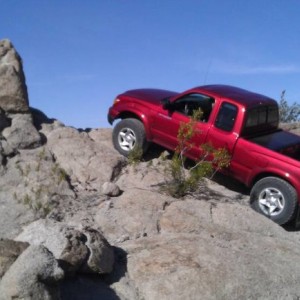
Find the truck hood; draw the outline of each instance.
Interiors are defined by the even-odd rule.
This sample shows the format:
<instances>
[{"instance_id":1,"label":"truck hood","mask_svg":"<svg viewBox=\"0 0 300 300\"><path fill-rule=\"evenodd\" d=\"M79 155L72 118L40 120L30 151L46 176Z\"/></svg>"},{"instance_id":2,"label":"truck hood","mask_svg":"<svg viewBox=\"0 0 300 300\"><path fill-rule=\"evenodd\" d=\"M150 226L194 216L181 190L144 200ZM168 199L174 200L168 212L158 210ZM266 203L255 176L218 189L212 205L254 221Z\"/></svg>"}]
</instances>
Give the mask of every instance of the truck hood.
<instances>
[{"instance_id":1,"label":"truck hood","mask_svg":"<svg viewBox=\"0 0 300 300\"><path fill-rule=\"evenodd\" d=\"M137 89L133 90L129 90L119 96L124 96L141 100L153 103L158 103L165 98L174 96L178 94L178 93L172 91L157 89Z\"/></svg>"}]
</instances>

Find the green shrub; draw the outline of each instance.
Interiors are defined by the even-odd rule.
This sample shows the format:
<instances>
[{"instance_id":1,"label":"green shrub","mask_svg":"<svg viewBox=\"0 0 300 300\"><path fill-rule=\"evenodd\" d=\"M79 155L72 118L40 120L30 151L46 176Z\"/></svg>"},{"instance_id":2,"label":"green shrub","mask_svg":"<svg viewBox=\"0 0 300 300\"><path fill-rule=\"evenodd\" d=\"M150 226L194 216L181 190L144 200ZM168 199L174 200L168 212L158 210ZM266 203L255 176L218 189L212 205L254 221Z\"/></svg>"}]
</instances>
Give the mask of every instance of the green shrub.
<instances>
[{"instance_id":1,"label":"green shrub","mask_svg":"<svg viewBox=\"0 0 300 300\"><path fill-rule=\"evenodd\" d=\"M59 168L58 181L59 185L62 181L66 181L68 177L68 175L66 171L62 168Z\"/></svg>"},{"instance_id":2,"label":"green shrub","mask_svg":"<svg viewBox=\"0 0 300 300\"><path fill-rule=\"evenodd\" d=\"M143 155L143 151L141 147L134 147L132 151L131 150L128 156L128 164L131 165L135 166L139 163L141 162Z\"/></svg>"},{"instance_id":3,"label":"green shrub","mask_svg":"<svg viewBox=\"0 0 300 300\"><path fill-rule=\"evenodd\" d=\"M211 177L220 169L228 167L230 163L230 156L227 150L223 148L215 149L211 144L201 144L201 150L202 154L192 167L186 168L187 159L185 155L193 146L191 140L197 132L196 126L197 122L201 116L201 112L196 110L188 123L181 123L179 129L177 137L178 143L171 161L166 166L165 171L168 178L166 183L163 188L167 193L174 197L179 198L187 194L195 191L198 187L200 182L204 177L211 176Z\"/></svg>"}]
</instances>

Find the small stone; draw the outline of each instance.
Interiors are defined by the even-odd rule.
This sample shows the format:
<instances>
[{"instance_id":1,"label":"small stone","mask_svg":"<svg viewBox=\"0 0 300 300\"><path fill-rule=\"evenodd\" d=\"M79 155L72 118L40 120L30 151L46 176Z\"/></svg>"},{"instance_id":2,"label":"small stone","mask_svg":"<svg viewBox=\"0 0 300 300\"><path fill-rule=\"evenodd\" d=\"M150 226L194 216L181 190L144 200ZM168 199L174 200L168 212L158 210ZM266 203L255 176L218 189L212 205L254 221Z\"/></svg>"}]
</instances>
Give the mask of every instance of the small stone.
<instances>
[{"instance_id":1,"label":"small stone","mask_svg":"<svg viewBox=\"0 0 300 300\"><path fill-rule=\"evenodd\" d=\"M113 197L116 197L120 195L121 194L121 190L120 190L119 186L114 183L110 182L105 182L102 186L102 194Z\"/></svg>"}]
</instances>

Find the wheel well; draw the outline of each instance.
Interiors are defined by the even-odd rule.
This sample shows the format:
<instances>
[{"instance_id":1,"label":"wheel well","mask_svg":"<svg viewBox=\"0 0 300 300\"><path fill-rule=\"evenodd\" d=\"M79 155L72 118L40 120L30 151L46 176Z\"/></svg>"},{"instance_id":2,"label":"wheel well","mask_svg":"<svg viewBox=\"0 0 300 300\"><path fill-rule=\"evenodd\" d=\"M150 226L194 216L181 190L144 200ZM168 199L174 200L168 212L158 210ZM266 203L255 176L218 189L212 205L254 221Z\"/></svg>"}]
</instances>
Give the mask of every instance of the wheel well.
<instances>
[{"instance_id":1,"label":"wheel well","mask_svg":"<svg viewBox=\"0 0 300 300\"><path fill-rule=\"evenodd\" d=\"M134 113L130 112L122 112L118 117L118 119L122 119L131 118L137 119L141 121L142 121L139 117L139 116Z\"/></svg>"},{"instance_id":2,"label":"wheel well","mask_svg":"<svg viewBox=\"0 0 300 300\"><path fill-rule=\"evenodd\" d=\"M116 119L118 121L130 118L138 120L144 125L144 127L146 134L147 141L151 141L151 135L149 131L149 127L147 123L147 119L145 118L142 119L138 114L131 112L127 111L123 111L125 112L120 113Z\"/></svg>"},{"instance_id":3,"label":"wheel well","mask_svg":"<svg viewBox=\"0 0 300 300\"><path fill-rule=\"evenodd\" d=\"M267 172L265 173L261 173L256 176L252 181L250 187L252 188L256 183L257 182L261 179L262 179L266 177L276 177L283 180L287 182L293 186L293 184L288 180L287 179L287 178L280 176L277 174Z\"/></svg>"}]
</instances>

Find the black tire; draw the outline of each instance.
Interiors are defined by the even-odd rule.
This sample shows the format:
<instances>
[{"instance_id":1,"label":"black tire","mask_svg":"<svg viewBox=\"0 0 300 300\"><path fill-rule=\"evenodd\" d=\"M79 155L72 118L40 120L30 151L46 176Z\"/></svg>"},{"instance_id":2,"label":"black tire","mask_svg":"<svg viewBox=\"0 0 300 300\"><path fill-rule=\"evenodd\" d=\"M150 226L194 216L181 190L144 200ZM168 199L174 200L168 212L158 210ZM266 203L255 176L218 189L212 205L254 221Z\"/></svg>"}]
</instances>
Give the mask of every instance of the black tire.
<instances>
[{"instance_id":1,"label":"black tire","mask_svg":"<svg viewBox=\"0 0 300 300\"><path fill-rule=\"evenodd\" d=\"M143 123L137 119L130 118L124 119L117 123L113 130L113 144L115 148L118 152L128 158L129 153L134 149L138 148L142 150L143 154L147 151L149 144L146 139L145 129Z\"/></svg>"},{"instance_id":2,"label":"black tire","mask_svg":"<svg viewBox=\"0 0 300 300\"><path fill-rule=\"evenodd\" d=\"M251 207L258 212L266 216L271 219L278 224L281 225L285 224L292 220L295 215L297 207L297 193L293 186L286 181L282 179L275 177L267 177L258 181L253 187L250 194L250 199Z\"/></svg>"}]
</instances>

